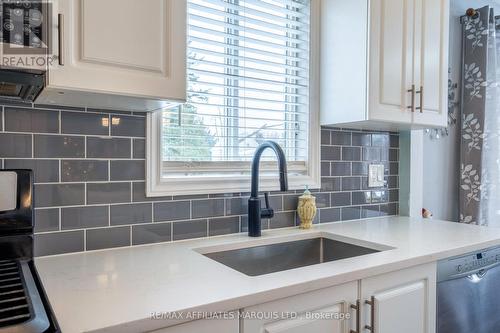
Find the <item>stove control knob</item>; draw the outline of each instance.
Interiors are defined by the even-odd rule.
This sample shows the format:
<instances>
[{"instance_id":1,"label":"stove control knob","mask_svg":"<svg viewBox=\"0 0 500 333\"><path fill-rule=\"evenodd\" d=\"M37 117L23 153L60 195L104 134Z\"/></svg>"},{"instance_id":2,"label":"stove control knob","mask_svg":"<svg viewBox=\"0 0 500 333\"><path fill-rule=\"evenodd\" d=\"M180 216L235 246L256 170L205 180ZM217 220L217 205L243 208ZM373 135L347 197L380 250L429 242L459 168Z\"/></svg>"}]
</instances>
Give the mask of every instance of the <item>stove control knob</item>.
<instances>
[{"instance_id":1,"label":"stove control knob","mask_svg":"<svg viewBox=\"0 0 500 333\"><path fill-rule=\"evenodd\" d=\"M462 265L458 265L456 268L457 272L459 272L460 273L463 269Z\"/></svg>"}]
</instances>

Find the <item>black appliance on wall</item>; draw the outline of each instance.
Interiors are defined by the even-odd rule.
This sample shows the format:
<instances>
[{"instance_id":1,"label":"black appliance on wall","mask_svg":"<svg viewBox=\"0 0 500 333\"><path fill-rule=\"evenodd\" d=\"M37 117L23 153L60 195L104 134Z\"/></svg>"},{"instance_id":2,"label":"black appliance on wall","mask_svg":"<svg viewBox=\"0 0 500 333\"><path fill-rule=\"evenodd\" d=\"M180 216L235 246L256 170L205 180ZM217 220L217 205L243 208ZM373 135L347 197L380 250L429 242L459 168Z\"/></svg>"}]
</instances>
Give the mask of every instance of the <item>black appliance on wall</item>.
<instances>
[{"instance_id":1,"label":"black appliance on wall","mask_svg":"<svg viewBox=\"0 0 500 333\"><path fill-rule=\"evenodd\" d=\"M33 176L31 170L14 170L0 169L0 333L14 332L19 333L48 333L59 332L57 323L44 292L33 262Z\"/></svg>"},{"instance_id":2,"label":"black appliance on wall","mask_svg":"<svg viewBox=\"0 0 500 333\"><path fill-rule=\"evenodd\" d=\"M51 5L48 1L36 0L0 0L0 52L1 56L0 61L0 97L7 100L33 102L45 87L46 73L50 59L49 54L51 48L49 42L49 33Z\"/></svg>"}]
</instances>

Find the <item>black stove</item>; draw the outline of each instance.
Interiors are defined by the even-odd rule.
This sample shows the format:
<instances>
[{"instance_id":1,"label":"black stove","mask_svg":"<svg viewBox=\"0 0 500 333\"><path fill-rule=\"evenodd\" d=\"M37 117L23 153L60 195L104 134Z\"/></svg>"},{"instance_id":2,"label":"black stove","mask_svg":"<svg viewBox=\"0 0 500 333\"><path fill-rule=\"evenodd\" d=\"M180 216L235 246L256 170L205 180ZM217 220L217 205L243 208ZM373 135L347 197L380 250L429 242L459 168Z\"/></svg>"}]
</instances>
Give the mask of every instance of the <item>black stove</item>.
<instances>
[{"instance_id":1,"label":"black stove","mask_svg":"<svg viewBox=\"0 0 500 333\"><path fill-rule=\"evenodd\" d=\"M2 169L0 173L0 318L0 333L48 333L59 332L58 326L47 299L33 263L33 201L32 170L8 170Z\"/></svg>"}]
</instances>

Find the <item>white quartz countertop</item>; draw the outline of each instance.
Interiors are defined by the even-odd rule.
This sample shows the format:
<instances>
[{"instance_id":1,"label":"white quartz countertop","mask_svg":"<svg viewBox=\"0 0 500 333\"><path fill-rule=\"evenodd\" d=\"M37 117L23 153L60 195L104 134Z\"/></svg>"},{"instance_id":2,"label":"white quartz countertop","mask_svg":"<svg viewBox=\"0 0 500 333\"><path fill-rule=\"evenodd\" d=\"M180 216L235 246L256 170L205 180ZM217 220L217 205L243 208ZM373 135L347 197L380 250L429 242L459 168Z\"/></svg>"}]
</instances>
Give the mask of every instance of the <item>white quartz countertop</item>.
<instances>
[{"instance_id":1,"label":"white quartz countertop","mask_svg":"<svg viewBox=\"0 0 500 333\"><path fill-rule=\"evenodd\" d=\"M406 217L388 217L319 225L306 232L297 228L265 231L260 239L252 239L242 234L169 243L164 243L73 254L36 258L35 263L48 297L63 333L95 331L106 332L143 332L180 323L172 320L151 320L151 314L155 312L202 311L224 311L237 309L305 292L425 263L500 244L500 228L490 228L432 220L411 219ZM208 258L199 253L319 236L319 235L364 246L388 250L363 256L315 265L254 277L247 276Z\"/></svg>"}]
</instances>

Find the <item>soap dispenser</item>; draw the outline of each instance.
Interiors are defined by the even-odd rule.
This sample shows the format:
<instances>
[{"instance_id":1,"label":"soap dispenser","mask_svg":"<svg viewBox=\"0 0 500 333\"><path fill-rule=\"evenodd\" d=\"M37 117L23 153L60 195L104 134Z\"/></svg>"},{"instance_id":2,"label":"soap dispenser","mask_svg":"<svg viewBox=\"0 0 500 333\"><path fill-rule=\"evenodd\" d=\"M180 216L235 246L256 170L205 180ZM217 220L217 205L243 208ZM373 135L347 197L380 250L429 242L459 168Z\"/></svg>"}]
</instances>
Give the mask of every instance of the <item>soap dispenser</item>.
<instances>
[{"instance_id":1,"label":"soap dispenser","mask_svg":"<svg viewBox=\"0 0 500 333\"><path fill-rule=\"evenodd\" d=\"M304 192L300 197L299 196L297 211L298 216L300 220L300 229L309 229L312 227L312 223L316 215L317 210L316 203L316 198L312 195L307 186Z\"/></svg>"}]
</instances>

